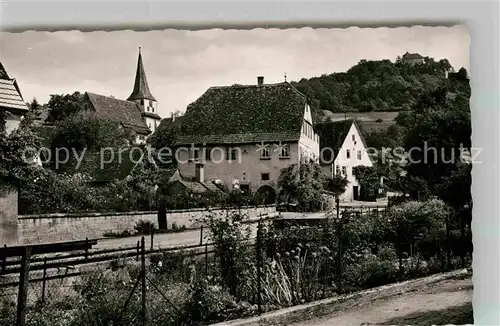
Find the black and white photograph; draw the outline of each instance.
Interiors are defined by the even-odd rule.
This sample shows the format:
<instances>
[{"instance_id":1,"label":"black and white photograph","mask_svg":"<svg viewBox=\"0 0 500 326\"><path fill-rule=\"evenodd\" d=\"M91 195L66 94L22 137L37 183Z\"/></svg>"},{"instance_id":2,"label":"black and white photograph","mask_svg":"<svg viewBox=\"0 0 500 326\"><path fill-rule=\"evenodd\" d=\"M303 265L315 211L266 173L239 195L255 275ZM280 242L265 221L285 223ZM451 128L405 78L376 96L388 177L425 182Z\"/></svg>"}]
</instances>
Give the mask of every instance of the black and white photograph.
<instances>
[{"instance_id":1,"label":"black and white photograph","mask_svg":"<svg viewBox=\"0 0 500 326\"><path fill-rule=\"evenodd\" d=\"M0 326L99 326L256 325L324 326L473 324L471 168L481 163L481 150L471 144L470 32L464 24L442 26L317 28L181 29L90 31L75 30L1 32L0 46Z\"/></svg>"}]
</instances>

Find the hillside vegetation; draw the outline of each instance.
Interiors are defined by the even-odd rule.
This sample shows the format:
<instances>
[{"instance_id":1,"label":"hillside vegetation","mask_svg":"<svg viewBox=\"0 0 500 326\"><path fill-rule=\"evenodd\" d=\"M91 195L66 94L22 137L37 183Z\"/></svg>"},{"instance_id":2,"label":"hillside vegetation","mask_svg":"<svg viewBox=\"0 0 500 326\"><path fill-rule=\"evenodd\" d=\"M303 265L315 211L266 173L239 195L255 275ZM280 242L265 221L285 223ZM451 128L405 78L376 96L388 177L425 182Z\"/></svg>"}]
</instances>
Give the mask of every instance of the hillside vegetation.
<instances>
[{"instance_id":1,"label":"hillside vegetation","mask_svg":"<svg viewBox=\"0 0 500 326\"><path fill-rule=\"evenodd\" d=\"M454 81L467 79L467 73L463 67L457 73L446 58L436 61L432 58L426 57L423 64L413 66L402 62L399 57L394 63L389 60L373 61L362 60L345 72L335 73L307 79L302 79L298 82L292 83L295 87L310 98L311 103L317 114L317 118L322 116L321 110L336 112L402 111L412 110L422 95L433 91L440 87L451 86L450 90L468 99L468 87ZM450 74L446 79L446 72Z\"/></svg>"}]
</instances>

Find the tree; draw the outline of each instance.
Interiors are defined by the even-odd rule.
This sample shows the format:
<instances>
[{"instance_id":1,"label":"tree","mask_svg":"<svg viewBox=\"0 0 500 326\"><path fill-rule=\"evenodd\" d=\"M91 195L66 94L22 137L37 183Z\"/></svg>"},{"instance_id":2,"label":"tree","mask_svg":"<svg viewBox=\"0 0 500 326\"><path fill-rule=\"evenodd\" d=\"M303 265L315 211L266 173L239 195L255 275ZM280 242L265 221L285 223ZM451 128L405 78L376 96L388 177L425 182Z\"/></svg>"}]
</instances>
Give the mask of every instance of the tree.
<instances>
[{"instance_id":1,"label":"tree","mask_svg":"<svg viewBox=\"0 0 500 326\"><path fill-rule=\"evenodd\" d=\"M32 131L33 128L32 119L27 119L21 123L19 127L8 135L6 133L4 115L0 113L0 126L3 126L0 130L0 181L17 186L19 186L27 181L32 174L38 173L39 167L36 163L38 150L40 146L40 140Z\"/></svg>"},{"instance_id":2,"label":"tree","mask_svg":"<svg viewBox=\"0 0 500 326\"><path fill-rule=\"evenodd\" d=\"M377 171L374 167L364 166L359 166L353 167L353 174L360 184L361 200L376 197L380 188L380 177L377 172Z\"/></svg>"},{"instance_id":3,"label":"tree","mask_svg":"<svg viewBox=\"0 0 500 326\"><path fill-rule=\"evenodd\" d=\"M298 205L299 210L308 211L318 210L320 204L323 200L324 187L325 183L325 176L319 165L312 162L305 163L305 162L299 165L295 164L283 169L278 180L278 185L279 193L278 198L280 202L284 202L288 204L295 203Z\"/></svg>"},{"instance_id":4,"label":"tree","mask_svg":"<svg viewBox=\"0 0 500 326\"><path fill-rule=\"evenodd\" d=\"M66 94L62 95L58 94L54 94L50 95L50 99L48 103L49 112L47 120L50 122L54 122L63 120L68 117L74 114L87 110L87 103L84 98L84 94L82 94L77 91L72 94Z\"/></svg>"},{"instance_id":5,"label":"tree","mask_svg":"<svg viewBox=\"0 0 500 326\"><path fill-rule=\"evenodd\" d=\"M457 163L460 159L463 149L471 149L471 135L470 112L468 105L461 107L450 105L446 88L442 88L424 96L417 104L414 111L410 115L411 125L406 136L404 148L410 153L410 163L407 169L408 173L425 181L433 193L438 194L439 185L457 169Z\"/></svg>"},{"instance_id":6,"label":"tree","mask_svg":"<svg viewBox=\"0 0 500 326\"><path fill-rule=\"evenodd\" d=\"M89 112L85 112L76 114L56 123L51 145L52 149L61 148L74 149L79 152L85 149L88 151L96 151L106 147L119 147L127 144L127 136L120 124L114 121L102 119L98 117L93 113Z\"/></svg>"},{"instance_id":7,"label":"tree","mask_svg":"<svg viewBox=\"0 0 500 326\"><path fill-rule=\"evenodd\" d=\"M147 142L153 147L158 149L167 147L172 148L177 140L179 134L181 123L181 119L176 119L172 122L171 119L164 119L160 124L154 133L148 138Z\"/></svg>"},{"instance_id":8,"label":"tree","mask_svg":"<svg viewBox=\"0 0 500 326\"><path fill-rule=\"evenodd\" d=\"M345 192L348 182L346 178L339 175L335 175L332 177L327 177L325 181L324 189L332 193L333 195L338 196Z\"/></svg>"}]
</instances>

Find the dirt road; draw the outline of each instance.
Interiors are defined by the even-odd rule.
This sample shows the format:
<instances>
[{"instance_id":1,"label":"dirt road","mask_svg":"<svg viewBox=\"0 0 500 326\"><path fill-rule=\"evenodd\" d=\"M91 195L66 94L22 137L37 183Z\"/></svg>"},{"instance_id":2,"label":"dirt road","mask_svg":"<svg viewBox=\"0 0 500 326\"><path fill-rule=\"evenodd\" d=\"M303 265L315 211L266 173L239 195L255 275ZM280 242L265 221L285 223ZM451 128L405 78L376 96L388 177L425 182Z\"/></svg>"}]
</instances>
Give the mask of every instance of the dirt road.
<instances>
[{"instance_id":1,"label":"dirt road","mask_svg":"<svg viewBox=\"0 0 500 326\"><path fill-rule=\"evenodd\" d=\"M329 326L333 325L340 326L383 325L433 325L454 324L458 325L473 324L472 305L472 281L470 277L459 279L451 279L420 287L409 292L396 294L387 298L369 296L350 302L343 303L336 312L324 317L312 319L287 325L294 326Z\"/></svg>"},{"instance_id":2,"label":"dirt road","mask_svg":"<svg viewBox=\"0 0 500 326\"><path fill-rule=\"evenodd\" d=\"M190 230L177 233L160 234L154 234L153 239L153 247L157 249L162 248L200 244L200 240L201 230ZM139 240L141 241L142 236L130 236L132 237L114 238L104 239L98 240L98 243L92 248L97 249L106 249L135 246ZM209 241L208 236L208 231L204 229L202 237L203 239L203 245ZM151 237L147 235L145 236L145 244L146 248L151 248ZM251 232L250 237L256 237L256 227L250 227Z\"/></svg>"}]
</instances>

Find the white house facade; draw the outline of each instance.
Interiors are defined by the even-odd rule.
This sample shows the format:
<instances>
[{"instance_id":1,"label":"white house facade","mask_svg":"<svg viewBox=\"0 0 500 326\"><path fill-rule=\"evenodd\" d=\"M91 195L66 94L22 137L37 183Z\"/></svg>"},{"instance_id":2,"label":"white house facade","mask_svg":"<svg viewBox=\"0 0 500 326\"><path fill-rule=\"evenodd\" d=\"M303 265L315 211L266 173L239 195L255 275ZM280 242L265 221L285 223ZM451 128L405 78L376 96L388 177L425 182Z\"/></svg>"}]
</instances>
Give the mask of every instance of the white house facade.
<instances>
[{"instance_id":1,"label":"white house facade","mask_svg":"<svg viewBox=\"0 0 500 326\"><path fill-rule=\"evenodd\" d=\"M360 185L353 173L353 168L357 166L373 166L373 163L369 155L366 144L359 127L355 120L343 120L345 121L326 122L317 124L316 127L320 134L321 152L321 167L325 174L332 177L338 175L347 179L348 183L346 190L343 194L339 196L340 201L347 202L359 200L360 190Z\"/></svg>"}]
</instances>

